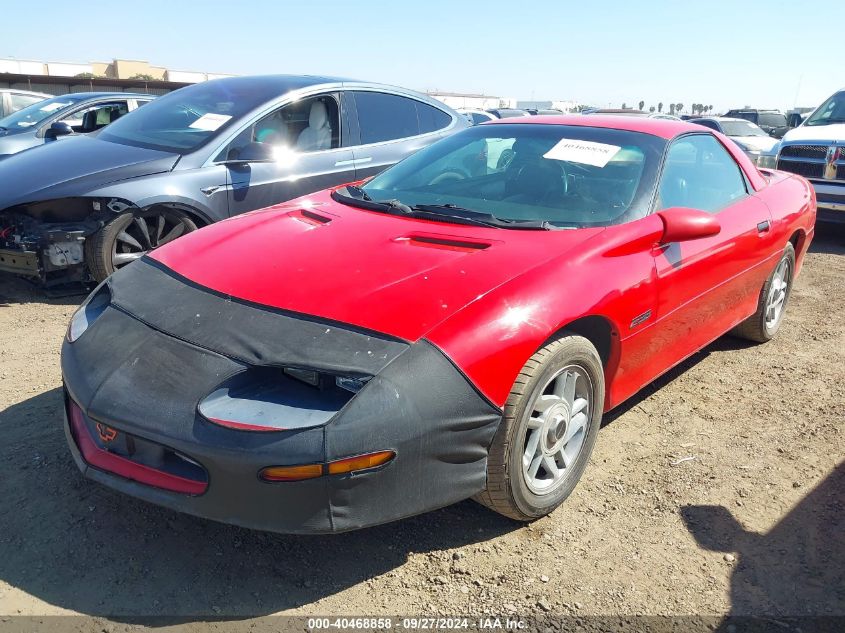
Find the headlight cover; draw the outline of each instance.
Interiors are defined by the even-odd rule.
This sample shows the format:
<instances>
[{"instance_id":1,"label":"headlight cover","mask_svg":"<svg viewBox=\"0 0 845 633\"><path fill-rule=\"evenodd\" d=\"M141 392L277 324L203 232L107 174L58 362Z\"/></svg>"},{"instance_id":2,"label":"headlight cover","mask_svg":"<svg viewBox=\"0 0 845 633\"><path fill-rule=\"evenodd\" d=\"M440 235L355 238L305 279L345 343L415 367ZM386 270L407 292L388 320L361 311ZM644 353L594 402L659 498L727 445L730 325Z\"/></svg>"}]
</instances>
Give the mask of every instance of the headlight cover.
<instances>
[{"instance_id":1,"label":"headlight cover","mask_svg":"<svg viewBox=\"0 0 845 633\"><path fill-rule=\"evenodd\" d=\"M227 380L201 401L198 406L199 413L210 422L219 426L240 431L269 432L311 428L326 425L357 392L354 387L362 388L369 378L356 378L332 375L299 368L254 367Z\"/></svg>"},{"instance_id":2,"label":"headlight cover","mask_svg":"<svg viewBox=\"0 0 845 633\"><path fill-rule=\"evenodd\" d=\"M105 280L90 294L76 311L71 318L66 335L68 342L72 343L79 339L84 333L105 310L111 304L111 292L108 284L108 280Z\"/></svg>"}]
</instances>

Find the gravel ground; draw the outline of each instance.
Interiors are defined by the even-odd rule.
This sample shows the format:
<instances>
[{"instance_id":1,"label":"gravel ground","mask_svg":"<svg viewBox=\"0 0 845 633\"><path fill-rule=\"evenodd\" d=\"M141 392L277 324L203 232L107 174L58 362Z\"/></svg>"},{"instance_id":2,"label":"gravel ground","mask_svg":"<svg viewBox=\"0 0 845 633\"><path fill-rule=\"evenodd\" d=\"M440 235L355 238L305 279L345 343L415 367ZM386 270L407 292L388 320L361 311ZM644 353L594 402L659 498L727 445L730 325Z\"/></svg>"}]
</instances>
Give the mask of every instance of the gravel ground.
<instances>
[{"instance_id":1,"label":"gravel ground","mask_svg":"<svg viewBox=\"0 0 845 633\"><path fill-rule=\"evenodd\" d=\"M369 615L524 615L739 614L775 616L808 614L845 616L845 324L845 232L821 228L793 292L783 328L774 342L758 347L724 336L607 418L586 476L570 499L552 515L526 527L512 523L470 501L386 526L336 536L290 537L250 531L181 515L122 496L80 477L67 451L61 426L59 351L66 324L80 298L49 300L20 280L0 277L0 555L0 616L74 614L96 616L79 627L100 631L143 622L143 616L158 615L195 623L210 618L237 621L275 613Z\"/></svg>"}]
</instances>

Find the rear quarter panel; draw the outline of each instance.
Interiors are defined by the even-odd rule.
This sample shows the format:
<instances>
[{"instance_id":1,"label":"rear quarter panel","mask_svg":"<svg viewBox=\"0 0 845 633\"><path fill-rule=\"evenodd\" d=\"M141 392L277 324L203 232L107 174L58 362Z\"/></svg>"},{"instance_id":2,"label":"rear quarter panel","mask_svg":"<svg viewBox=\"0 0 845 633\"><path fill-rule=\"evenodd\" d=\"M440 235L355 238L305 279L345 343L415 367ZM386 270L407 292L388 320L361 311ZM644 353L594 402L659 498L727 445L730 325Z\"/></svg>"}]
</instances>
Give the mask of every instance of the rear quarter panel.
<instances>
[{"instance_id":1,"label":"rear quarter panel","mask_svg":"<svg viewBox=\"0 0 845 633\"><path fill-rule=\"evenodd\" d=\"M806 252L813 237L816 218L816 196L812 185L805 179L797 175L776 171L766 171L764 175L768 184L755 194L766 203L772 216L772 230L775 235L774 244L779 252L793 236L797 236L796 253L796 275L800 272Z\"/></svg>"}]
</instances>

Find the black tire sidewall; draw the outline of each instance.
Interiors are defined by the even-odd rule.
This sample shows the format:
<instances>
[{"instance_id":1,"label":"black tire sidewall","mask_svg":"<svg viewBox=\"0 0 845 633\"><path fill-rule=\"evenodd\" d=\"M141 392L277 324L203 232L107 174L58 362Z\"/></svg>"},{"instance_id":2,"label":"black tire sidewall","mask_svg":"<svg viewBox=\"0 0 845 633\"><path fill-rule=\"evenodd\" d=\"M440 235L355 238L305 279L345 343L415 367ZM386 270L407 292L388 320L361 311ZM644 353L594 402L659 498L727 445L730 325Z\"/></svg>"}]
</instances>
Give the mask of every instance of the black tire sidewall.
<instances>
[{"instance_id":1,"label":"black tire sidewall","mask_svg":"<svg viewBox=\"0 0 845 633\"><path fill-rule=\"evenodd\" d=\"M115 217L92 236L86 240L85 247L86 262L93 277L99 282L116 270L113 261L113 253L115 241L118 235L130 225L136 216L146 217L160 215L164 215L173 220L178 220L186 226L186 233L196 230L197 226L186 213L173 209L157 209L157 210L138 213L126 212Z\"/></svg>"},{"instance_id":2,"label":"black tire sidewall","mask_svg":"<svg viewBox=\"0 0 845 633\"><path fill-rule=\"evenodd\" d=\"M512 411L513 418L507 467L509 472L511 495L516 506L527 517L538 518L551 512L572 493L589 461L600 427L604 402L604 376L601 361L592 345L580 336L560 340L562 345L531 379L528 388ZM584 444L566 481L557 489L545 495L538 495L529 490L523 478L521 462L527 427L527 420L531 413L528 409L552 376L564 368L572 365L583 368L590 378L593 392L592 407Z\"/></svg>"},{"instance_id":3,"label":"black tire sidewall","mask_svg":"<svg viewBox=\"0 0 845 633\"><path fill-rule=\"evenodd\" d=\"M760 326L765 338L772 339L778 331L782 323L792 290L796 263L796 258L794 249L789 242L781 258L778 261L764 286L763 292L761 296L760 317ZM778 268L785 259L788 263L788 273L786 294L781 311L780 317L773 327L769 327L766 322L766 306L768 297L775 274Z\"/></svg>"}]
</instances>

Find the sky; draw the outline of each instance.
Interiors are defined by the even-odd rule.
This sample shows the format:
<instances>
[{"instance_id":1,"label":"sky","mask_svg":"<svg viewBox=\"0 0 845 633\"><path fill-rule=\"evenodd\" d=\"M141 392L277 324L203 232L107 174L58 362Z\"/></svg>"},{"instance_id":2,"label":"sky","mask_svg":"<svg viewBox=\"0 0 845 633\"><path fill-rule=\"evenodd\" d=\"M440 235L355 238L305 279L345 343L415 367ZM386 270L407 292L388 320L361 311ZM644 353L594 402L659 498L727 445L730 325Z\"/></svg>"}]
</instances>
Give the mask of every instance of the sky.
<instances>
[{"instance_id":1,"label":"sky","mask_svg":"<svg viewBox=\"0 0 845 633\"><path fill-rule=\"evenodd\" d=\"M599 107L677 102L713 105L715 111L744 106L786 109L797 106L815 106L845 84L845 68L841 63L841 25L845 23L845 1L831 1L822 8L795 0L700 1L546 0L519 1L367 0L254 0L250 2L174 0L88 0L83 3L42 0L34 5L23 2L6 2L0 15L0 57L65 62L109 61L114 58L144 60L170 69L239 74L326 74L401 85L412 89L478 93L528 100L571 100Z\"/></svg>"}]
</instances>

